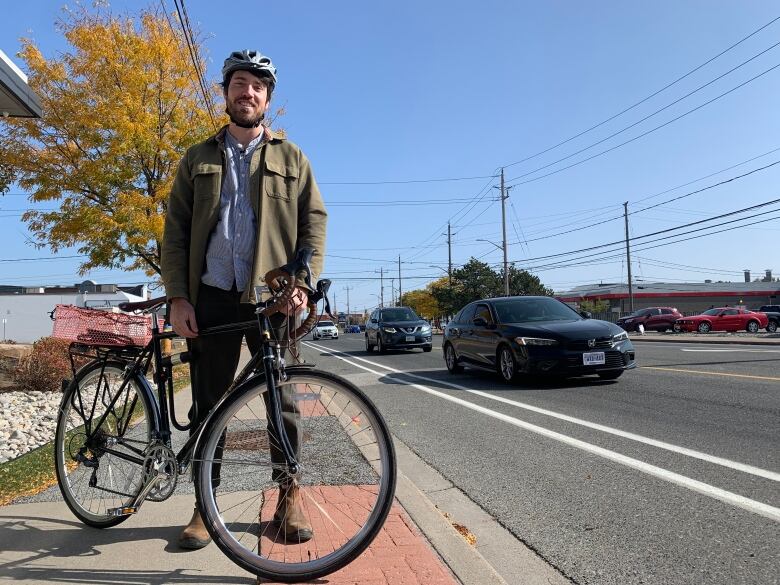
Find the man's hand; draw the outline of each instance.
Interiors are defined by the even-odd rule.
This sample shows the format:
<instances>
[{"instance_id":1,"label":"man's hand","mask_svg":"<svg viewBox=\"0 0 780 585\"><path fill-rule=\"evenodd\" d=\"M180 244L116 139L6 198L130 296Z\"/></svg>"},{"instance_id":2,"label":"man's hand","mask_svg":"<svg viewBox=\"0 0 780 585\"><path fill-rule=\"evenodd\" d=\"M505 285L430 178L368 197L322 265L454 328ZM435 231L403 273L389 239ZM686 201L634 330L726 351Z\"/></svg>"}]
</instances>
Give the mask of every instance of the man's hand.
<instances>
[{"instance_id":1,"label":"man's hand","mask_svg":"<svg viewBox=\"0 0 780 585\"><path fill-rule=\"evenodd\" d=\"M290 301L286 304L285 313L287 316L291 316L299 314L306 308L308 300L308 296L305 289L296 286L295 291Z\"/></svg>"},{"instance_id":2,"label":"man's hand","mask_svg":"<svg viewBox=\"0 0 780 585\"><path fill-rule=\"evenodd\" d=\"M195 338L198 334L198 327L196 321L195 312L193 306L186 298L178 297L170 300L171 305L170 318L174 332L180 336L188 338Z\"/></svg>"}]
</instances>

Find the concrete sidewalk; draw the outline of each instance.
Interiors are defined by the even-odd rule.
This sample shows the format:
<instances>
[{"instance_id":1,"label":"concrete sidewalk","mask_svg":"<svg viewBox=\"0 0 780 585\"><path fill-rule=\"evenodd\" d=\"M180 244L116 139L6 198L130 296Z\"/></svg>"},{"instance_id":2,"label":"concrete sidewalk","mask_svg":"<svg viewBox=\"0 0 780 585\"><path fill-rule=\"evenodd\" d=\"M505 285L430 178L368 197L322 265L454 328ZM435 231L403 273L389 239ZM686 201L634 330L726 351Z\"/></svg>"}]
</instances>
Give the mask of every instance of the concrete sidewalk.
<instances>
[{"instance_id":1,"label":"concrete sidewalk","mask_svg":"<svg viewBox=\"0 0 780 585\"><path fill-rule=\"evenodd\" d=\"M0 582L11 581L30 584L75 583L119 585L183 583L200 584L256 583L256 578L231 562L213 543L199 551L183 551L177 546L178 533L191 516L194 503L192 484L182 477L174 495L162 503L146 502L138 513L114 528L99 530L81 524L62 501L56 485L40 494L0 508ZM367 550L347 567L313 583L338 585L507 585L504 580L410 479L407 474L429 477L432 471L400 442L397 446L399 472L395 503L381 532ZM180 416L190 407L190 392L182 391L176 394L176 411ZM555 574L540 559L533 567L537 575ZM551 583L546 576L542 582L531 579L528 583Z\"/></svg>"}]
</instances>

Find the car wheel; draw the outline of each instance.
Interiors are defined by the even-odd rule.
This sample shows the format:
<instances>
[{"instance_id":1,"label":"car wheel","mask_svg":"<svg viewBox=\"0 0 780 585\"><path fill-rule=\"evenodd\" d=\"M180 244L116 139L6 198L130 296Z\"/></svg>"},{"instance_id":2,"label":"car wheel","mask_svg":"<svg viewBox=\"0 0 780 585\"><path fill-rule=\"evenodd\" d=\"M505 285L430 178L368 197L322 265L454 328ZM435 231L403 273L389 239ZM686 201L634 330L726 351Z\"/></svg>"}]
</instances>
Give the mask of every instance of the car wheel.
<instances>
[{"instance_id":1,"label":"car wheel","mask_svg":"<svg viewBox=\"0 0 780 585\"><path fill-rule=\"evenodd\" d=\"M682 332L682 329L680 325L675 324L672 329L675 333L678 333Z\"/></svg>"},{"instance_id":2,"label":"car wheel","mask_svg":"<svg viewBox=\"0 0 780 585\"><path fill-rule=\"evenodd\" d=\"M423 351L426 352L431 352L432 350L432 345L428 346L423 346Z\"/></svg>"},{"instance_id":3,"label":"car wheel","mask_svg":"<svg viewBox=\"0 0 780 585\"><path fill-rule=\"evenodd\" d=\"M381 335L377 335L377 349L380 354L382 354L386 353L386 349L382 341Z\"/></svg>"},{"instance_id":4,"label":"car wheel","mask_svg":"<svg viewBox=\"0 0 780 585\"><path fill-rule=\"evenodd\" d=\"M498 367L498 371L502 378L506 382L512 382L516 376L517 370L516 362L513 354L510 348L506 346L502 346L499 351Z\"/></svg>"},{"instance_id":5,"label":"car wheel","mask_svg":"<svg viewBox=\"0 0 780 585\"><path fill-rule=\"evenodd\" d=\"M750 321L749 321L746 327L747 332L753 333L757 333L759 330L759 323L756 321L752 320Z\"/></svg>"},{"instance_id":6,"label":"car wheel","mask_svg":"<svg viewBox=\"0 0 780 585\"><path fill-rule=\"evenodd\" d=\"M767 326L766 329L767 332L774 333L777 331L778 326L776 321L770 321Z\"/></svg>"},{"instance_id":7,"label":"car wheel","mask_svg":"<svg viewBox=\"0 0 780 585\"><path fill-rule=\"evenodd\" d=\"M445 361L448 370L451 374L455 374L459 373L463 371L463 367L459 363L453 346L448 343L445 347L444 353Z\"/></svg>"},{"instance_id":8,"label":"car wheel","mask_svg":"<svg viewBox=\"0 0 780 585\"><path fill-rule=\"evenodd\" d=\"M618 378L623 374L623 370L618 370L616 371L606 371L597 373L600 378L607 380L614 380Z\"/></svg>"},{"instance_id":9,"label":"car wheel","mask_svg":"<svg viewBox=\"0 0 780 585\"><path fill-rule=\"evenodd\" d=\"M367 352L371 353L374 349L374 345L370 343L369 338L369 337L366 333L365 340L365 347Z\"/></svg>"},{"instance_id":10,"label":"car wheel","mask_svg":"<svg viewBox=\"0 0 780 585\"><path fill-rule=\"evenodd\" d=\"M708 322L703 322L699 324L698 328L697 328L699 333L707 333L711 330L711 326Z\"/></svg>"}]
</instances>

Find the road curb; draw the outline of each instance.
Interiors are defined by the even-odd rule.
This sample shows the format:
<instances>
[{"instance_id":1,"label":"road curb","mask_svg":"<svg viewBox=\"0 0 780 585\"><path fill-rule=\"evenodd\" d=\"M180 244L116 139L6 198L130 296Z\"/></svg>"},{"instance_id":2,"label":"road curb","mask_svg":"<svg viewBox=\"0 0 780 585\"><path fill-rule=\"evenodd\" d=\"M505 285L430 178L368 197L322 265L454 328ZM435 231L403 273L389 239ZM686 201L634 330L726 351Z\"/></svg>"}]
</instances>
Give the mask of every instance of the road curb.
<instances>
[{"instance_id":1,"label":"road curb","mask_svg":"<svg viewBox=\"0 0 780 585\"><path fill-rule=\"evenodd\" d=\"M642 336L628 336L632 342L660 342L698 344L731 345L751 345L780 346L780 337L768 339L764 338L715 337L708 338L696 337L685 337L668 335L660 336L653 336L646 335Z\"/></svg>"},{"instance_id":2,"label":"road curb","mask_svg":"<svg viewBox=\"0 0 780 585\"><path fill-rule=\"evenodd\" d=\"M500 524L394 436L399 472L396 497L414 522L462 585L504 585L519 583L526 585L568 585L570 581ZM455 521L465 526L477 538L474 545L469 544L444 515L445 511Z\"/></svg>"}]
</instances>

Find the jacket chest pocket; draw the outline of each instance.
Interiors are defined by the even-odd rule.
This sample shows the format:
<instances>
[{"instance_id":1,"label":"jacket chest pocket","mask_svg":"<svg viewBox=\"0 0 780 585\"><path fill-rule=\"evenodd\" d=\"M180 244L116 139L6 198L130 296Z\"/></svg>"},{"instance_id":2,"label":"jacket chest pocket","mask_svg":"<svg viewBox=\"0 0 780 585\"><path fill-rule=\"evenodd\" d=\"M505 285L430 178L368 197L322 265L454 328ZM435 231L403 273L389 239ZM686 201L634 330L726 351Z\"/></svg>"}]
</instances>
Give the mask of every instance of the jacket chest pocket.
<instances>
[{"instance_id":1,"label":"jacket chest pocket","mask_svg":"<svg viewBox=\"0 0 780 585\"><path fill-rule=\"evenodd\" d=\"M195 166L193 170L193 194L195 199L218 200L220 195L221 185L221 166L213 164L201 163Z\"/></svg>"},{"instance_id":2,"label":"jacket chest pocket","mask_svg":"<svg viewBox=\"0 0 780 585\"><path fill-rule=\"evenodd\" d=\"M299 171L299 166L266 159L265 164L265 173L263 179L263 189L266 196L277 199L288 201L295 198L297 194Z\"/></svg>"}]
</instances>

